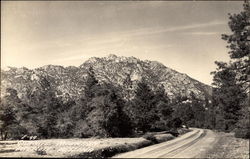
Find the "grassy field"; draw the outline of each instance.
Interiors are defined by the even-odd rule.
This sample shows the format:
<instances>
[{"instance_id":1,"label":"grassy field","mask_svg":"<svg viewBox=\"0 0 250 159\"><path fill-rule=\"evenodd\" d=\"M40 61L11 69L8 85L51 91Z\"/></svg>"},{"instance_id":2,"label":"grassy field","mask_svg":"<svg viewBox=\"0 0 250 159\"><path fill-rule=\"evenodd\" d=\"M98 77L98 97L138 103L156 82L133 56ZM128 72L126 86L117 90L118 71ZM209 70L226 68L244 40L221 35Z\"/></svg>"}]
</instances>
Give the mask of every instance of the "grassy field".
<instances>
[{"instance_id":1,"label":"grassy field","mask_svg":"<svg viewBox=\"0 0 250 159\"><path fill-rule=\"evenodd\" d=\"M149 140L151 139L146 139L142 137L138 137L134 138L108 138L100 139L94 138L80 139L76 138L72 139L55 139L39 140L27 141L23 140L5 141L0 141L0 157L109 157L119 153L133 150L150 145L154 144L156 142ZM157 142L161 142L170 140L176 138L170 134L163 133L153 134Z\"/></svg>"},{"instance_id":2,"label":"grassy field","mask_svg":"<svg viewBox=\"0 0 250 159\"><path fill-rule=\"evenodd\" d=\"M233 134L234 133L228 133L218 132L219 135L218 136L219 139L215 146L211 151L207 153L207 157L205 158L226 158L230 159L237 158L245 159L249 159L249 140L245 139L235 138Z\"/></svg>"}]
</instances>

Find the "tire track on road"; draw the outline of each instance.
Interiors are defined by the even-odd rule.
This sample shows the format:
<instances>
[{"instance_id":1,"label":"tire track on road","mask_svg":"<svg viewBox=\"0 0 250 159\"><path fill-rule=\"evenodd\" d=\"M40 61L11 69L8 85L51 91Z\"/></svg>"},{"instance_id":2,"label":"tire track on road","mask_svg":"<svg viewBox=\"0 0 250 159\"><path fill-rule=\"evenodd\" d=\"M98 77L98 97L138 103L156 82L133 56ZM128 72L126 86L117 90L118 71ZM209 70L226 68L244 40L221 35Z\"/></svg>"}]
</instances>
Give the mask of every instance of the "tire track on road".
<instances>
[{"instance_id":1,"label":"tire track on road","mask_svg":"<svg viewBox=\"0 0 250 159\"><path fill-rule=\"evenodd\" d=\"M192 129L194 130L190 132L174 139L172 140L157 144L153 145L143 148L128 152L116 155L117 156L113 156L113 158L120 158L118 157L125 158L141 158L145 157L147 158L152 157L154 158L162 154L165 154L166 152L166 151L170 151L176 149L176 147L180 146L186 143L188 143L196 138L196 136L201 136L199 135L203 133L203 130L199 129ZM164 151L165 150L165 153Z\"/></svg>"},{"instance_id":2,"label":"tire track on road","mask_svg":"<svg viewBox=\"0 0 250 159\"><path fill-rule=\"evenodd\" d=\"M193 137L199 133L200 131L199 129L198 131L191 135L181 140L177 141L176 142L161 146L162 147L157 147L157 148L144 153L142 155L148 154L149 152L149 154L156 153L160 151L162 151L162 149L168 148L182 142L187 140Z\"/></svg>"},{"instance_id":3,"label":"tire track on road","mask_svg":"<svg viewBox=\"0 0 250 159\"><path fill-rule=\"evenodd\" d=\"M196 143L200 140L205 136L206 136L207 131L205 129L203 133L199 135L199 137L192 141L177 148L176 149L166 153L167 154L160 155L162 156L157 156L157 158L163 158L168 157L166 158L173 157L183 151Z\"/></svg>"}]
</instances>

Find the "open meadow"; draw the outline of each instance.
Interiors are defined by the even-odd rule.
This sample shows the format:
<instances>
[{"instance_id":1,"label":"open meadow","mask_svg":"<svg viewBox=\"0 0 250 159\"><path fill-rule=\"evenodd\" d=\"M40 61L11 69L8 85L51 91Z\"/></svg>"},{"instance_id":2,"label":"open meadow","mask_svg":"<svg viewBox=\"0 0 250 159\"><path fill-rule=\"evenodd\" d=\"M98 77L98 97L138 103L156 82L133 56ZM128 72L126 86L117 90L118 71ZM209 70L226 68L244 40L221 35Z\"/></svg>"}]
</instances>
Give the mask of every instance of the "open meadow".
<instances>
[{"instance_id":1,"label":"open meadow","mask_svg":"<svg viewBox=\"0 0 250 159\"><path fill-rule=\"evenodd\" d=\"M124 138L91 138L81 139L77 138L67 139L54 139L32 140L18 140L0 141L0 157L109 157L117 153L124 152L132 150L150 145L158 142L162 142L176 138L170 134L162 133L157 133L152 136L154 136L155 141L151 141L150 139L146 139L146 137Z\"/></svg>"}]
</instances>

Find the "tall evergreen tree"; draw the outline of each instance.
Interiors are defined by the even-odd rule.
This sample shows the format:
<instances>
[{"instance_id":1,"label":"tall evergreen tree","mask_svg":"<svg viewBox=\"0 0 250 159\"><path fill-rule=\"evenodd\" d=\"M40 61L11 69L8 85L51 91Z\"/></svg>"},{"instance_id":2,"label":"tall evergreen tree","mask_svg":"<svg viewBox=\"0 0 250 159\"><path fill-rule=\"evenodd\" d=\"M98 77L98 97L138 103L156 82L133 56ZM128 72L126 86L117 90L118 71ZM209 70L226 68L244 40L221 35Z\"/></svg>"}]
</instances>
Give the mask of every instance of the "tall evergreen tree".
<instances>
[{"instance_id":1,"label":"tall evergreen tree","mask_svg":"<svg viewBox=\"0 0 250 159\"><path fill-rule=\"evenodd\" d=\"M86 83L84 90L86 100L90 99L94 97L94 92L92 91L93 87L94 87L98 84L98 80L95 78L95 74L93 69L91 66L88 70L87 76Z\"/></svg>"},{"instance_id":2,"label":"tall evergreen tree","mask_svg":"<svg viewBox=\"0 0 250 159\"><path fill-rule=\"evenodd\" d=\"M245 95L243 90L241 86L240 85L236 83L236 73L232 70L230 69L226 63L219 63L217 62L218 67L217 72L214 72L214 80L213 85L216 86L213 91L214 101L217 105L217 107L222 111L218 111L223 114L217 114L222 116L224 120L223 129L227 131L232 130L237 122L239 118L241 106L241 101L245 99Z\"/></svg>"},{"instance_id":3,"label":"tall evergreen tree","mask_svg":"<svg viewBox=\"0 0 250 159\"><path fill-rule=\"evenodd\" d=\"M245 1L244 5L243 6L243 11L237 14L229 14L229 23L228 23L230 30L231 28L232 33L231 35L227 35L223 34L222 39L226 40L228 44L228 48L230 49L229 54L232 61L230 68L236 72L237 74L236 79L238 83L242 84L245 88L247 92L249 92L249 88L248 88L250 80L249 78L250 70L250 66L249 68L250 62L250 10L249 1Z\"/></svg>"},{"instance_id":4,"label":"tall evergreen tree","mask_svg":"<svg viewBox=\"0 0 250 159\"><path fill-rule=\"evenodd\" d=\"M158 117L158 118L155 122L151 127L153 127L157 130L166 130L172 119L172 114L173 110L171 106L170 105L170 100L165 92L164 86L162 85L160 85L156 91L153 99L153 105L156 105L155 110L156 108L156 113Z\"/></svg>"},{"instance_id":5,"label":"tall evergreen tree","mask_svg":"<svg viewBox=\"0 0 250 159\"><path fill-rule=\"evenodd\" d=\"M231 60L228 64L223 62L216 62L218 69L212 73L214 77L213 81L214 89L213 93L214 103L217 107L217 112L222 118L219 119L219 121L223 121L219 124L224 126L223 130L231 130L236 127L236 124L242 116L245 116L246 111L243 111L245 107L249 107L247 103L249 99L249 82L250 67L249 69L250 61L250 44L249 40L250 34L250 11L249 2L245 1L244 6L243 4L244 10L237 14L229 14L229 27L233 33L230 35L222 35L222 39L226 40L228 44L228 48L230 49L229 54Z\"/></svg>"},{"instance_id":6,"label":"tall evergreen tree","mask_svg":"<svg viewBox=\"0 0 250 159\"><path fill-rule=\"evenodd\" d=\"M14 138L19 137L26 132L25 128L20 125L20 121L22 120L21 113L22 113L22 109L24 106L24 105L17 95L17 91L16 90L11 88L7 88L6 92L8 92L6 94L0 102L0 135L2 140L4 140L8 138Z\"/></svg>"},{"instance_id":7,"label":"tall evergreen tree","mask_svg":"<svg viewBox=\"0 0 250 159\"><path fill-rule=\"evenodd\" d=\"M126 77L123 83L123 86L125 86L125 90L123 90L124 94L124 98L128 101L130 101L132 97L132 93L133 89L132 90L133 86L133 83L131 79L130 74L126 74Z\"/></svg>"},{"instance_id":8,"label":"tall evergreen tree","mask_svg":"<svg viewBox=\"0 0 250 159\"><path fill-rule=\"evenodd\" d=\"M94 135L113 137L123 137L127 136L132 133L132 128L130 119L125 113L123 109L125 102L118 93L118 91L113 85L104 83L104 84L100 85L96 91L95 89L95 96L91 101L90 105L92 108L92 110L88 115L87 119L86 119L89 126L93 131Z\"/></svg>"},{"instance_id":9,"label":"tall evergreen tree","mask_svg":"<svg viewBox=\"0 0 250 159\"><path fill-rule=\"evenodd\" d=\"M94 71L92 67L91 66L88 70L88 72L85 86L84 91L84 96L80 99L80 103L78 103L79 107L79 111L81 112L81 119L84 119L92 109L92 107L90 105L91 101L95 96L96 95L96 91L99 87L99 84L97 79L96 79Z\"/></svg>"},{"instance_id":10,"label":"tall evergreen tree","mask_svg":"<svg viewBox=\"0 0 250 159\"><path fill-rule=\"evenodd\" d=\"M154 94L153 92L148 85L145 79L142 79L138 84L135 92L135 96L133 100L133 108L132 106L133 112L133 119L135 122L137 128L142 131L145 132L150 130L151 126L154 122L154 121L158 119L158 117L156 113L155 114L156 107L157 106L153 104Z\"/></svg>"},{"instance_id":11,"label":"tall evergreen tree","mask_svg":"<svg viewBox=\"0 0 250 159\"><path fill-rule=\"evenodd\" d=\"M58 115L60 111L60 108L62 105L61 101L56 97L54 89L51 86L49 82L46 78L42 78L40 82L40 87L30 91L28 95L28 101L25 102L30 106L31 110L26 121L27 123L27 127L29 124L29 131L31 134L35 134L41 136L39 137L49 138L58 136L56 126Z\"/></svg>"}]
</instances>

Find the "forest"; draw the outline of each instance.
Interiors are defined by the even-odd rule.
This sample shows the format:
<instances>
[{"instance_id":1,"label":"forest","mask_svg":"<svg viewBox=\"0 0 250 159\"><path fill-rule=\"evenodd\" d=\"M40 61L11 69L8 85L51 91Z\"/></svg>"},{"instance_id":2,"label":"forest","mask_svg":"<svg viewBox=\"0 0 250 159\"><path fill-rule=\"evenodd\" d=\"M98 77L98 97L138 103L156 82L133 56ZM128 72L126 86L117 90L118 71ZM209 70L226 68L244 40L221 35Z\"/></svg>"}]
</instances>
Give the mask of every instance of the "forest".
<instances>
[{"instance_id":1,"label":"forest","mask_svg":"<svg viewBox=\"0 0 250 159\"><path fill-rule=\"evenodd\" d=\"M6 96L1 101L1 135L2 139L13 138L19 138L25 134L39 136L39 138L65 138L78 137L82 138L94 136L107 137L125 137L132 136L137 132L158 131L169 130L180 127L184 124L197 127L203 127L207 125L204 122L205 111L209 104L208 101L204 102L192 96L191 100L186 97L179 97L176 100L170 101L163 87L159 87L157 91L152 91L144 78L139 84L135 92L135 97L131 100L121 96L121 89L116 87L111 84L103 83L100 84L96 79L94 73L90 67L88 74L87 82L81 99L74 101L72 98L65 101L57 97L51 88L48 81L44 81L47 87L46 92L33 92L25 101L18 98L16 89L8 88Z\"/></svg>"}]
</instances>

